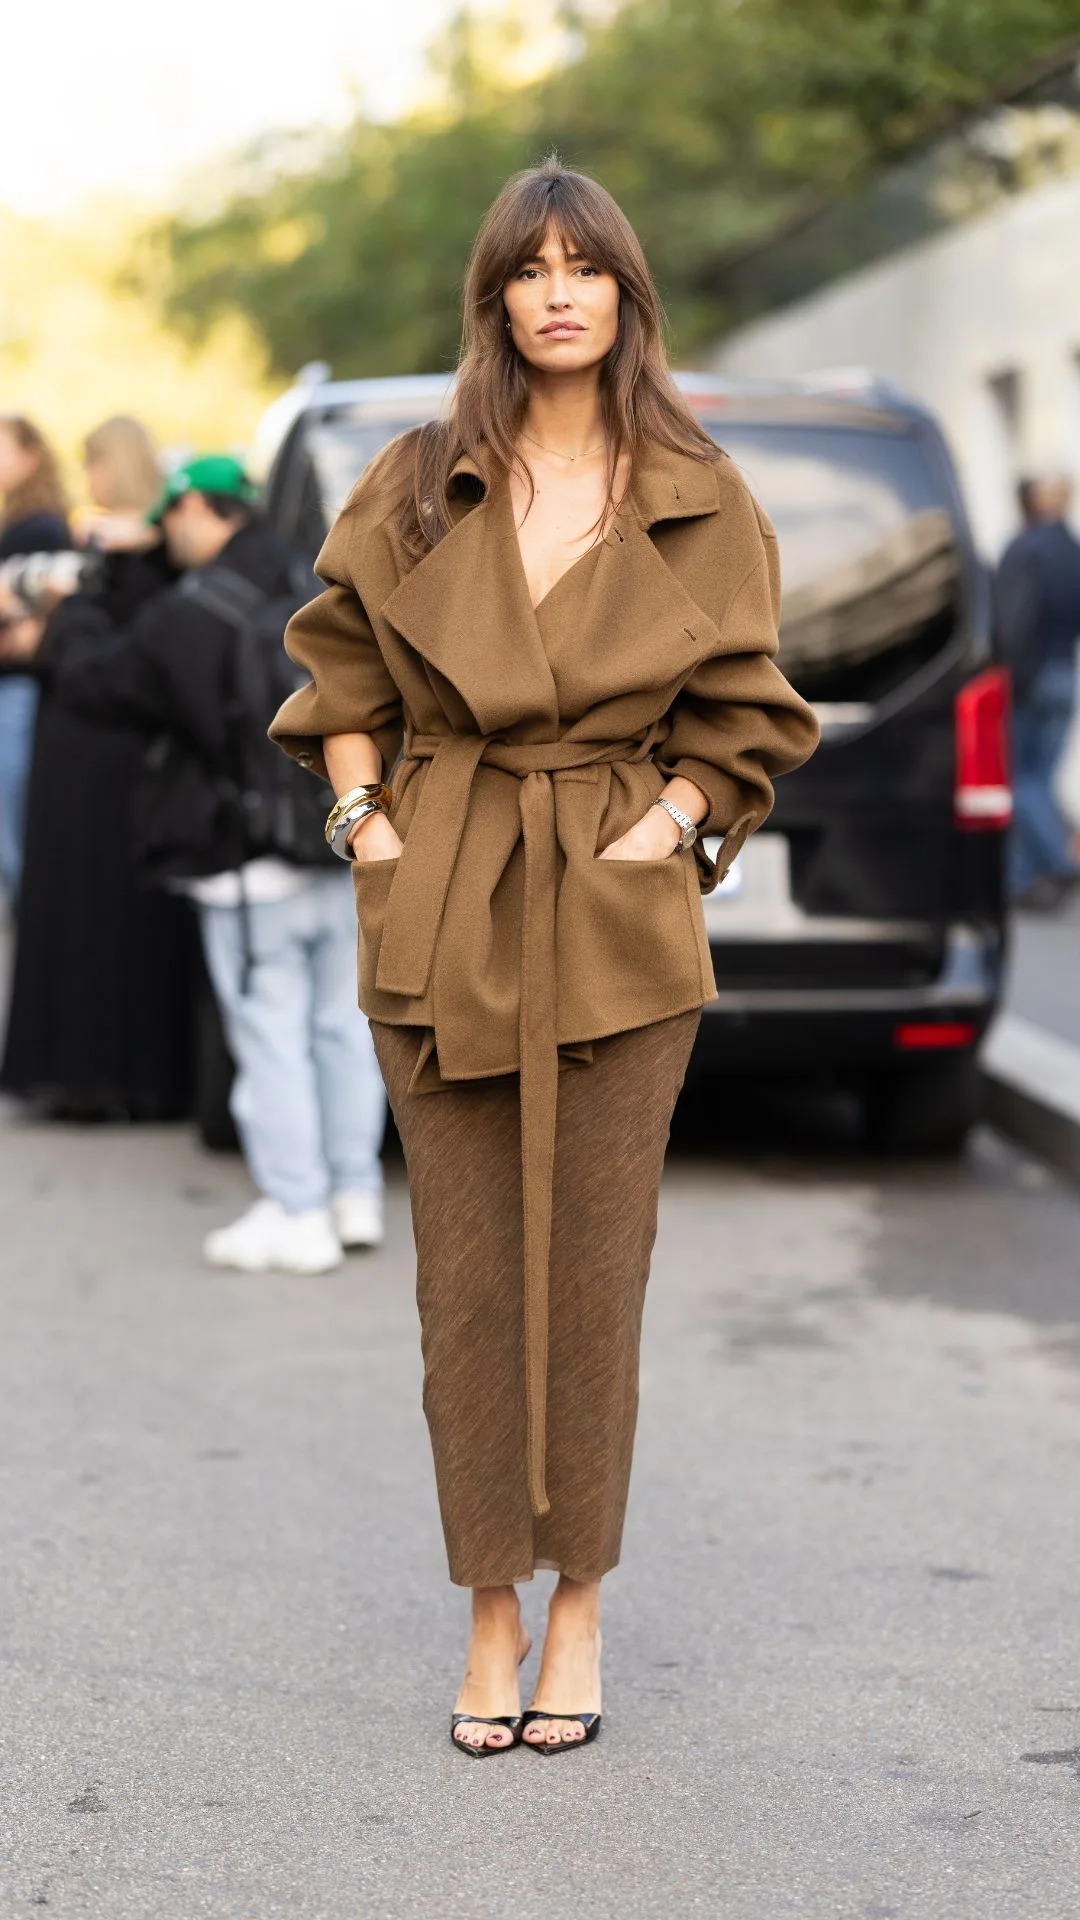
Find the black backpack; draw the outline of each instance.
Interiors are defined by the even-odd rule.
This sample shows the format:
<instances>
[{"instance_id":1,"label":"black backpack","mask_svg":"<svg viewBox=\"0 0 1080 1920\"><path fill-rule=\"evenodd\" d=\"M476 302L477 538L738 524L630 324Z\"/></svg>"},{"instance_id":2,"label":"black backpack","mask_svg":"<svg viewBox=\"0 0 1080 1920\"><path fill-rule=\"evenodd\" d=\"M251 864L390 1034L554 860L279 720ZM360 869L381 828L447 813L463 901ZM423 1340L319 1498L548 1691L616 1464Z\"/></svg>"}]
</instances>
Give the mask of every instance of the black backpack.
<instances>
[{"instance_id":1,"label":"black backpack","mask_svg":"<svg viewBox=\"0 0 1080 1920\"><path fill-rule=\"evenodd\" d=\"M309 567L298 561L290 568L291 592L269 596L233 569L216 565L186 575L179 590L234 628L235 642L228 655L223 687L227 728L225 765L218 778L218 797L236 818L243 860L272 855L299 866L335 865L337 858L324 840L324 825L331 801L326 785L298 766L267 738L267 729L282 703L310 678L286 655L283 640L288 621L320 588Z\"/></svg>"}]
</instances>

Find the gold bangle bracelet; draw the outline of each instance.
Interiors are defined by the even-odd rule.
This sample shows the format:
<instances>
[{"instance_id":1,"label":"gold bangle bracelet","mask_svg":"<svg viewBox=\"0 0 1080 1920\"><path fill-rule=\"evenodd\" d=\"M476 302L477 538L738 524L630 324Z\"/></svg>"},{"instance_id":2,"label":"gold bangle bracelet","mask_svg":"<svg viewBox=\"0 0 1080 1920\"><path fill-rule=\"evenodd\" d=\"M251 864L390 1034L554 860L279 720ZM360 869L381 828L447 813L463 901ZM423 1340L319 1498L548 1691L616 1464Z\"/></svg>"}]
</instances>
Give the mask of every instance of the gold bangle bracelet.
<instances>
[{"instance_id":1,"label":"gold bangle bracelet","mask_svg":"<svg viewBox=\"0 0 1080 1920\"><path fill-rule=\"evenodd\" d=\"M376 813L385 813L385 809L376 801L358 802L325 829L325 838L332 851L345 860L353 858L349 842L354 831Z\"/></svg>"},{"instance_id":2,"label":"gold bangle bracelet","mask_svg":"<svg viewBox=\"0 0 1080 1920\"><path fill-rule=\"evenodd\" d=\"M353 806L369 800L384 808L388 809L392 801L392 791L384 782L374 782L356 786L349 790L336 801L329 814L327 824L328 829Z\"/></svg>"},{"instance_id":3,"label":"gold bangle bracelet","mask_svg":"<svg viewBox=\"0 0 1080 1920\"><path fill-rule=\"evenodd\" d=\"M339 798L329 812L325 826L325 831L328 838L339 821L355 806L371 803L385 809L389 808L392 798L391 789L382 783L371 783L370 785L353 788Z\"/></svg>"}]
</instances>

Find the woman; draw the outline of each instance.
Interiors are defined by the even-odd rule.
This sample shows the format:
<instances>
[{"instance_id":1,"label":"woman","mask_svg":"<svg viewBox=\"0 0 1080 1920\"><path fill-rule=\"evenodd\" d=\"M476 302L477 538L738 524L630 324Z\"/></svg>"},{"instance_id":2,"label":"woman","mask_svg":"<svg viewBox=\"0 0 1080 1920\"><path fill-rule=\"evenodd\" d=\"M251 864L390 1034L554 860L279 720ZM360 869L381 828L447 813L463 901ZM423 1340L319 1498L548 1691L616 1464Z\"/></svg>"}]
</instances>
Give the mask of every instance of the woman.
<instances>
[{"instance_id":1,"label":"woman","mask_svg":"<svg viewBox=\"0 0 1080 1920\"><path fill-rule=\"evenodd\" d=\"M463 1753L486 1758L523 1739L543 1755L572 1750L599 1730L600 1579L618 1560L636 1411L640 1319L669 1122L704 1003L714 992L700 900L771 806L771 776L805 760L817 737L812 715L773 665L778 594L775 538L735 470L693 420L666 373L658 301L633 230L604 190L553 160L511 182L485 218L466 277L464 351L450 419L405 437L359 481L318 562L328 590L292 622L289 649L313 676L278 715L274 737L346 796L337 830L351 845L361 927L361 989L407 1159L414 1219L428 1417L452 1580L473 1588L472 1643L450 1731ZM533 1708L521 1717L516 1666L527 1649L515 1586L541 1567L558 1572ZM378 784L404 744L389 812ZM716 866L694 829L725 836Z\"/></svg>"},{"instance_id":2,"label":"woman","mask_svg":"<svg viewBox=\"0 0 1080 1920\"><path fill-rule=\"evenodd\" d=\"M131 853L134 790L144 749L134 732L100 724L74 711L45 669L29 785L25 853L14 979L0 1086L67 1118L169 1118L185 1114L189 1105L194 936L186 903L141 885ZM91 510L76 517L79 530L102 554L98 585L61 603L50 619L49 638L61 631L65 644L91 649L107 646L148 598L162 591L175 578L145 514L162 486L150 438L138 421L118 416L90 433L83 450Z\"/></svg>"},{"instance_id":3,"label":"woman","mask_svg":"<svg viewBox=\"0 0 1080 1920\"><path fill-rule=\"evenodd\" d=\"M65 494L56 458L39 428L22 416L0 417L0 495L4 500L0 518L0 562L40 551L58 551L70 545ZM0 885L13 900L18 892L22 863L25 795L38 695L33 677L6 667L0 657Z\"/></svg>"}]
</instances>

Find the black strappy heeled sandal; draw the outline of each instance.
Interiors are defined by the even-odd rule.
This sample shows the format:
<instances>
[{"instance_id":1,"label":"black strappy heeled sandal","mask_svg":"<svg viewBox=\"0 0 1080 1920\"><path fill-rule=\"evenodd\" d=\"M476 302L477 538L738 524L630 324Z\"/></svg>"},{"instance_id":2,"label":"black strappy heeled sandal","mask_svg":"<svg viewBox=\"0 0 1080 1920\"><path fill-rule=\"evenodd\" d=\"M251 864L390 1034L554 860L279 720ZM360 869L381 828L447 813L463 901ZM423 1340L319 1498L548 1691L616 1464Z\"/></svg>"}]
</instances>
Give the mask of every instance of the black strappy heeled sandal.
<instances>
[{"instance_id":1,"label":"black strappy heeled sandal","mask_svg":"<svg viewBox=\"0 0 1080 1920\"><path fill-rule=\"evenodd\" d=\"M523 1714L521 1724L521 1743L532 1751L542 1756L553 1755L582 1748L598 1737L601 1727L601 1713L555 1713L549 1710L530 1709ZM552 1743L526 1741L523 1737L526 1726L541 1720L559 1720L576 1721L584 1727L584 1736L581 1740Z\"/></svg>"},{"instance_id":2,"label":"black strappy heeled sandal","mask_svg":"<svg viewBox=\"0 0 1080 1920\"><path fill-rule=\"evenodd\" d=\"M450 1737L455 1748L469 1757L480 1759L509 1752L520 1743L524 1719L522 1714L490 1717L467 1713L456 1712L451 1715ZM464 1723L507 1728L513 1736L508 1745L491 1745L486 1742L479 1747L456 1739L456 1729Z\"/></svg>"}]
</instances>

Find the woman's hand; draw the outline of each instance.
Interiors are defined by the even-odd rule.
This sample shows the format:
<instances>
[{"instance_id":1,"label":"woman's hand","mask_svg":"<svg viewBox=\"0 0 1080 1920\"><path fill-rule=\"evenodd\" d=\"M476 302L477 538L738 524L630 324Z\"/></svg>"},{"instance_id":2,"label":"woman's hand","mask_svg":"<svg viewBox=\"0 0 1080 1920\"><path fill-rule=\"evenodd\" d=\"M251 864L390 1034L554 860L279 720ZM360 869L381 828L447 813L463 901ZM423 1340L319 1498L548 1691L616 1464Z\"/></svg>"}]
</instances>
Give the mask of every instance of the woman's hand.
<instances>
[{"instance_id":1,"label":"woman's hand","mask_svg":"<svg viewBox=\"0 0 1080 1920\"><path fill-rule=\"evenodd\" d=\"M654 804L637 823L605 849L599 857L603 859L634 861L656 861L670 856L680 844L681 834L678 825L664 809Z\"/></svg>"},{"instance_id":2,"label":"woman's hand","mask_svg":"<svg viewBox=\"0 0 1080 1920\"><path fill-rule=\"evenodd\" d=\"M404 846L385 812L380 809L368 816L357 825L348 837L348 842L356 862L360 865L399 858Z\"/></svg>"},{"instance_id":3,"label":"woman's hand","mask_svg":"<svg viewBox=\"0 0 1080 1920\"><path fill-rule=\"evenodd\" d=\"M37 651L45 629L45 621L35 616L23 616L0 626L0 659L10 664L29 661Z\"/></svg>"},{"instance_id":4,"label":"woman's hand","mask_svg":"<svg viewBox=\"0 0 1080 1920\"><path fill-rule=\"evenodd\" d=\"M26 617L26 607L22 600L14 593L8 585L2 568L0 568L0 620L8 625Z\"/></svg>"},{"instance_id":5,"label":"woman's hand","mask_svg":"<svg viewBox=\"0 0 1080 1920\"><path fill-rule=\"evenodd\" d=\"M159 528L146 522L142 516L134 512L100 511L83 517L79 530L83 543L107 552L139 552L148 551L160 543L161 536Z\"/></svg>"}]
</instances>

